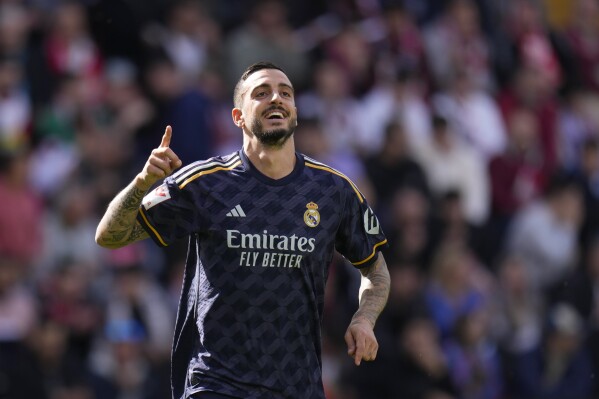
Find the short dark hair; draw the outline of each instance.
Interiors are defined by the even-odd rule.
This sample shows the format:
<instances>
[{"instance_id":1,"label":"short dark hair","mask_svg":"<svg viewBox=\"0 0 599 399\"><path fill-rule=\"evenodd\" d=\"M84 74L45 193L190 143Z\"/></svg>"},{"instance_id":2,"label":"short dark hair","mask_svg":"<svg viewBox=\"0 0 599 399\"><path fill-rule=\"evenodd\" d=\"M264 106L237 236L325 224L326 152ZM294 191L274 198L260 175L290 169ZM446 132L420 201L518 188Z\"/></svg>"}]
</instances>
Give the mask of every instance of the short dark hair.
<instances>
[{"instance_id":1,"label":"short dark hair","mask_svg":"<svg viewBox=\"0 0 599 399\"><path fill-rule=\"evenodd\" d=\"M265 69L275 69L280 71L286 74L286 72L280 67L271 62L265 61L261 61L251 65L244 71L239 80L235 86L233 99L235 107L239 108L241 106L242 100L241 85L242 87L243 82L247 80L249 76L258 71Z\"/></svg>"}]
</instances>

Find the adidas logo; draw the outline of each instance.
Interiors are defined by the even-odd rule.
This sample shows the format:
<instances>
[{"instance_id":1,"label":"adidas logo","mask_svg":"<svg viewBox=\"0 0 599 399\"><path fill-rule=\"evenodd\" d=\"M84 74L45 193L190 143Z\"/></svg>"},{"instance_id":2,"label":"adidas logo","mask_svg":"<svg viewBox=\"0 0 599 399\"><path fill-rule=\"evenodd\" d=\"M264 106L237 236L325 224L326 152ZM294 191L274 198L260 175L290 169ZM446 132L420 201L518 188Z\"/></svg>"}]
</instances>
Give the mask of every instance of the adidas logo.
<instances>
[{"instance_id":1,"label":"adidas logo","mask_svg":"<svg viewBox=\"0 0 599 399\"><path fill-rule=\"evenodd\" d=\"M226 216L231 217L246 217L246 215L245 213L239 204L238 204L226 214Z\"/></svg>"}]
</instances>

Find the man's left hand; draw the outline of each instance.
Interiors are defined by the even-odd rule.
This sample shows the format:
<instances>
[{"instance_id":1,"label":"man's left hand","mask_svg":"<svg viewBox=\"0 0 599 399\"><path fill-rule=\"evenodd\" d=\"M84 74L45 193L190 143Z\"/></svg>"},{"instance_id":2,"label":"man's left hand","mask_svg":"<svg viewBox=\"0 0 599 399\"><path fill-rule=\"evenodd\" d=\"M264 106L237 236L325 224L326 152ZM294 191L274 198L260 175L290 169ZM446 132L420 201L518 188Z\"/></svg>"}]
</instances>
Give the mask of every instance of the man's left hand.
<instances>
[{"instance_id":1,"label":"man's left hand","mask_svg":"<svg viewBox=\"0 0 599 399\"><path fill-rule=\"evenodd\" d=\"M378 351L378 343L375 337L372 324L366 319L359 318L352 320L345 334L345 338L348 348L348 355L352 357L356 365L359 366L362 360L367 361L371 361L375 359Z\"/></svg>"}]
</instances>

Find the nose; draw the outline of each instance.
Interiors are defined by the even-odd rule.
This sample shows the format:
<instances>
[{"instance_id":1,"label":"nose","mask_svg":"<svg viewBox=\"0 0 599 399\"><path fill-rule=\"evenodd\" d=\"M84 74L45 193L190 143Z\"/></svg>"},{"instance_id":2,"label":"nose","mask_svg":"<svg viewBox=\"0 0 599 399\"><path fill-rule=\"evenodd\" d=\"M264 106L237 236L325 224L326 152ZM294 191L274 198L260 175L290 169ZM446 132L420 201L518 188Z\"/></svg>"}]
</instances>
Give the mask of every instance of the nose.
<instances>
[{"instance_id":1,"label":"nose","mask_svg":"<svg viewBox=\"0 0 599 399\"><path fill-rule=\"evenodd\" d=\"M272 94L271 103L282 103L282 98L279 92L275 90Z\"/></svg>"}]
</instances>

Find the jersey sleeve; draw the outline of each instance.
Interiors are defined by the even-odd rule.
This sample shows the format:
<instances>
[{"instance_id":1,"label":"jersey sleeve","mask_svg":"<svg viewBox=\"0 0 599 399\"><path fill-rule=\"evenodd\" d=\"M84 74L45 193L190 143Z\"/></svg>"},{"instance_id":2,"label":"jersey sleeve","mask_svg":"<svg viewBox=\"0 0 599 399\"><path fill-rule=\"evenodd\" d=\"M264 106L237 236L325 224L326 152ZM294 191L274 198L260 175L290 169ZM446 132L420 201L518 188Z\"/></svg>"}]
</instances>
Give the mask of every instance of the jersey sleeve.
<instances>
[{"instance_id":1,"label":"jersey sleeve","mask_svg":"<svg viewBox=\"0 0 599 399\"><path fill-rule=\"evenodd\" d=\"M144 197L137 216L137 220L148 233L155 243L160 246L165 247L176 240L201 230L201 220L200 207L196 203L193 196L193 191L187 188L181 190L172 177L168 177L162 184L151 191Z\"/></svg>"},{"instance_id":2,"label":"jersey sleeve","mask_svg":"<svg viewBox=\"0 0 599 399\"><path fill-rule=\"evenodd\" d=\"M378 219L363 196L354 186L352 191L348 193L346 200L341 222L336 237L336 249L357 268L362 268L371 265L377 258L377 251L387 246L387 240L383 232Z\"/></svg>"}]
</instances>

